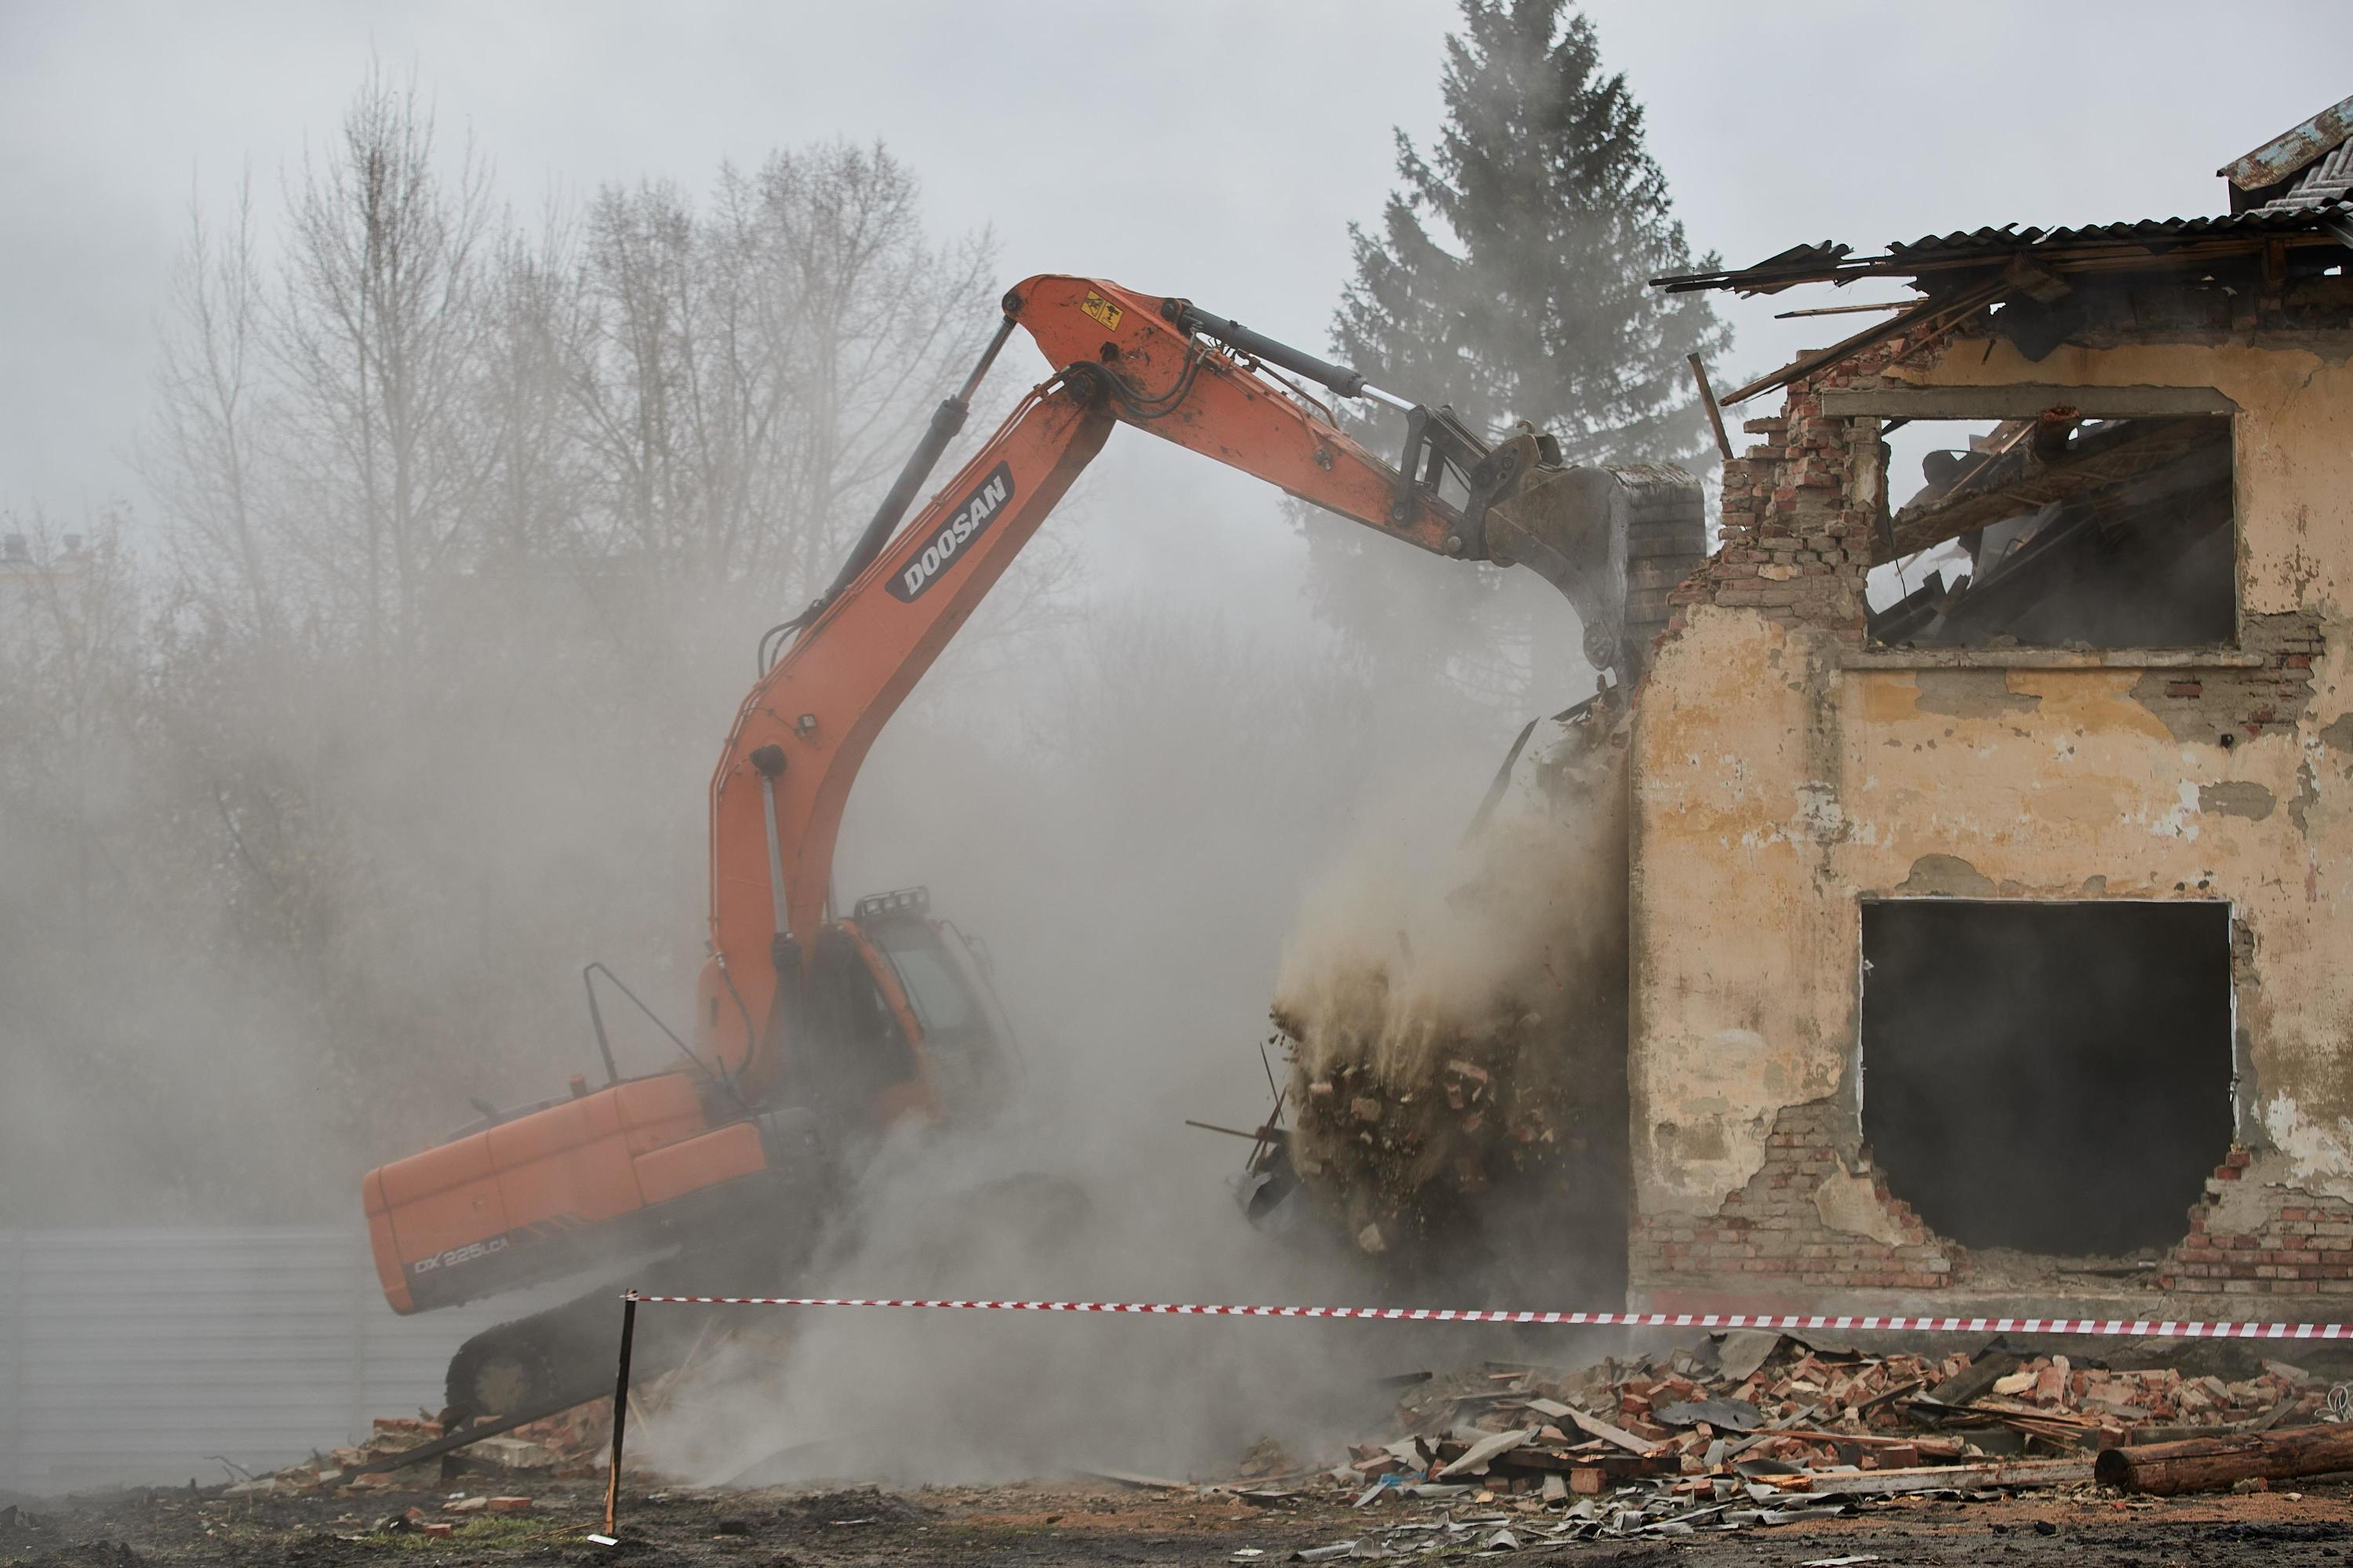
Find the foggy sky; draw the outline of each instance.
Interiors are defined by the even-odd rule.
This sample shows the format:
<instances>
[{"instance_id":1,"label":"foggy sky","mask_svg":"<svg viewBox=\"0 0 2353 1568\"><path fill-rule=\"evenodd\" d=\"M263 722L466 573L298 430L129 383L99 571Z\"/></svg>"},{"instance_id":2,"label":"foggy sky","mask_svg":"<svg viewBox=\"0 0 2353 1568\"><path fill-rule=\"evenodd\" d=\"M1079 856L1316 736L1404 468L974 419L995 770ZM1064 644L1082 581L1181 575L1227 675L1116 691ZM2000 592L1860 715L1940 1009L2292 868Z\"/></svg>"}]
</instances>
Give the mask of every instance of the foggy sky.
<instances>
[{"instance_id":1,"label":"foggy sky","mask_svg":"<svg viewBox=\"0 0 2353 1568\"><path fill-rule=\"evenodd\" d=\"M249 165L267 228L282 169L332 127L372 50L422 75L452 146L470 131L524 217L551 192L583 194L601 180L671 174L699 189L719 162L831 135L884 138L920 175L939 228L996 227L1008 282L1037 270L1086 270L1154 291L1182 292L1276 334L1319 346L1347 262L1345 223L1375 217L1392 180L1392 124L1427 142L1439 116L1439 45L1455 13L1447 0L1356 0L1329 5L1208 0L1176 6L913 0L850 7L808 5L111 4L0 0L0 507L39 502L68 516L118 494L141 499L123 449L145 410L155 318L190 196L222 204ZM1604 58L1629 74L1694 244L1746 263L1796 242L1835 237L1862 246L1978 223L2073 222L2220 210L2218 165L2344 95L2353 9L2333 3L2271 7L2257 72L2211 5L1984 4L1960 8L1830 3L1746 6L1598 0ZM1737 305L1734 375L1763 370L1842 323L1773 323L1774 302ZM1211 541L1219 554L1294 547L1253 514Z\"/></svg>"}]
</instances>

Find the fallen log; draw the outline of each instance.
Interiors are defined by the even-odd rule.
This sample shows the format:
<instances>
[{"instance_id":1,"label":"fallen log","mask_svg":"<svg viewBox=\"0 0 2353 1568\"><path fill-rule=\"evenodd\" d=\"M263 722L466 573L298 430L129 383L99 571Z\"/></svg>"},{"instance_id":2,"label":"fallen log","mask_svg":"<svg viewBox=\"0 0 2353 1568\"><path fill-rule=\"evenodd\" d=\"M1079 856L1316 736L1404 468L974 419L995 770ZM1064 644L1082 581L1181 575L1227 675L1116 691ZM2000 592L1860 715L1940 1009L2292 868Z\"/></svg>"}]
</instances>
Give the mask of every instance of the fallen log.
<instances>
[{"instance_id":1,"label":"fallen log","mask_svg":"<svg viewBox=\"0 0 2353 1568\"><path fill-rule=\"evenodd\" d=\"M2353 1425L2315 1425L2105 1449L2096 1457L2094 1477L2100 1483L2143 1494L2161 1496L2226 1489L2245 1478L2285 1479L2353 1469Z\"/></svg>"}]
</instances>

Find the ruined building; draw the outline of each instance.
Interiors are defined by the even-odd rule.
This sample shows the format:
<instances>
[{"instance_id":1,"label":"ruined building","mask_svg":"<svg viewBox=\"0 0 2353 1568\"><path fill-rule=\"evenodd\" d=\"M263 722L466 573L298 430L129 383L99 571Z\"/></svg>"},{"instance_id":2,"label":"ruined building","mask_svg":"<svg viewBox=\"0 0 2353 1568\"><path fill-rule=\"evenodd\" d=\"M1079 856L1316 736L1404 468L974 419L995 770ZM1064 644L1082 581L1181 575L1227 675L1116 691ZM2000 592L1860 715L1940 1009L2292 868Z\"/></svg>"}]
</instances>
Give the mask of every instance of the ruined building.
<instances>
[{"instance_id":1,"label":"ruined building","mask_svg":"<svg viewBox=\"0 0 2353 1568\"><path fill-rule=\"evenodd\" d=\"M2053 229L1978 228L1858 256L1843 245L1806 245L1736 271L1661 281L1670 290L1857 286L1827 322L1869 328L1726 397L1787 393L1725 471L1720 548L1683 586L1637 705L1631 744L1630 1293L1662 1308L2107 1305L2130 1316L2341 1315L2353 1306L2353 98L2227 167L2230 214Z\"/></svg>"}]
</instances>

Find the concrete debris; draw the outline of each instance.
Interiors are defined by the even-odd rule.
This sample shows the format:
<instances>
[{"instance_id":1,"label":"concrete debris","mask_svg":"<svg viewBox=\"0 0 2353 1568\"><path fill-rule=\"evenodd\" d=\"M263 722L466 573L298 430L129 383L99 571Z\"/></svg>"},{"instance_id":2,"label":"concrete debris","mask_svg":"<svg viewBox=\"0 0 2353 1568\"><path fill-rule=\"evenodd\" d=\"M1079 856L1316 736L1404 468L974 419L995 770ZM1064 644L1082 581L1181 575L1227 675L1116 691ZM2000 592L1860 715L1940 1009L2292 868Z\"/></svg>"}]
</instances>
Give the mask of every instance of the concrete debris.
<instances>
[{"instance_id":1,"label":"concrete debris","mask_svg":"<svg viewBox=\"0 0 2353 1568\"><path fill-rule=\"evenodd\" d=\"M486 1437L470 1446L470 1453L477 1460L512 1470L532 1470L552 1468L557 1462L557 1451L539 1443L515 1436L501 1435Z\"/></svg>"}]
</instances>

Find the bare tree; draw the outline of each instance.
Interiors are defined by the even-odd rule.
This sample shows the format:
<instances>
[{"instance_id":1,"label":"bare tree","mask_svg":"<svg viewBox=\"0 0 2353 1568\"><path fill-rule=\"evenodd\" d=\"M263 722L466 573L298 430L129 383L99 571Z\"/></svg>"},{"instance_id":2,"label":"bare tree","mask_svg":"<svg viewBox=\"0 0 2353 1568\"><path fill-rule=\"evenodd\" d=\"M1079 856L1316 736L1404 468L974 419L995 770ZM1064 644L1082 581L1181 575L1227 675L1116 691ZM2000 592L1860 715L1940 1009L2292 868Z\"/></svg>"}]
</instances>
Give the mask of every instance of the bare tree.
<instances>
[{"instance_id":1,"label":"bare tree","mask_svg":"<svg viewBox=\"0 0 2353 1568\"><path fill-rule=\"evenodd\" d=\"M670 182L604 189L592 207L586 260L596 319L593 348L575 380L585 441L596 453L609 547L651 557L703 583L748 585L768 603L796 602L817 591L861 523L860 505L888 481L938 392L989 328L993 247L985 234L934 247L924 236L913 177L882 148L835 143L774 154L754 175L724 166L702 212Z\"/></svg>"},{"instance_id":2,"label":"bare tree","mask_svg":"<svg viewBox=\"0 0 2353 1568\"><path fill-rule=\"evenodd\" d=\"M107 827L137 789L108 773L136 751L142 683L139 652L143 627L140 586L121 541L121 518L111 512L87 519L80 532L60 533L37 510L29 515L0 514L7 547L0 553L0 885L46 895L8 900L0 925L0 956L39 964L89 939L95 888L114 865L104 841ZM19 994L0 969L0 991Z\"/></svg>"},{"instance_id":3,"label":"bare tree","mask_svg":"<svg viewBox=\"0 0 2353 1568\"><path fill-rule=\"evenodd\" d=\"M665 181L601 190L591 211L586 261L594 326L574 383L603 510L601 541L607 552L643 565L652 573L678 572L702 580L724 577L730 551L721 494L743 482L733 476L744 456L726 438L752 399L744 383L759 375L755 358L724 331L723 289L712 280L712 249L689 202L675 185Z\"/></svg>"},{"instance_id":4,"label":"bare tree","mask_svg":"<svg viewBox=\"0 0 2353 1568\"><path fill-rule=\"evenodd\" d=\"M882 146L838 143L773 154L757 177L758 217L771 270L764 325L774 356L795 367L799 401L798 450L782 487L791 534L765 542L786 556L779 573L805 597L821 586L864 521L859 504L887 484L942 389L954 382L994 324L996 245L987 230L934 246L923 233L915 176Z\"/></svg>"},{"instance_id":5,"label":"bare tree","mask_svg":"<svg viewBox=\"0 0 2353 1568\"><path fill-rule=\"evenodd\" d=\"M490 321L485 332L482 408L488 419L490 481L474 497L481 517L477 531L482 556L512 569L529 560L564 560L570 555L589 471L574 433L569 378L582 353L590 323L572 225L561 210L551 210L536 243L512 230L499 238L488 302Z\"/></svg>"},{"instance_id":6,"label":"bare tree","mask_svg":"<svg viewBox=\"0 0 2353 1568\"><path fill-rule=\"evenodd\" d=\"M140 468L174 527L173 556L179 573L224 624L263 643L275 642L283 629L285 609L269 539L267 510L268 455L261 444L271 418L266 362L265 281L258 260L249 176L240 182L231 219L218 233L192 199L185 245L173 276L170 315L160 344L153 425L140 445Z\"/></svg>"},{"instance_id":7,"label":"bare tree","mask_svg":"<svg viewBox=\"0 0 2353 1568\"><path fill-rule=\"evenodd\" d=\"M413 79L397 85L372 67L329 152L306 162L289 192L290 220L278 341L300 433L310 446L304 467L315 524L294 535L312 564L357 612L370 656L413 652L422 616L425 584L455 543L491 468L490 443L476 406L480 355L488 328L494 221L486 169L468 152L448 183L437 167L434 121Z\"/></svg>"}]
</instances>

